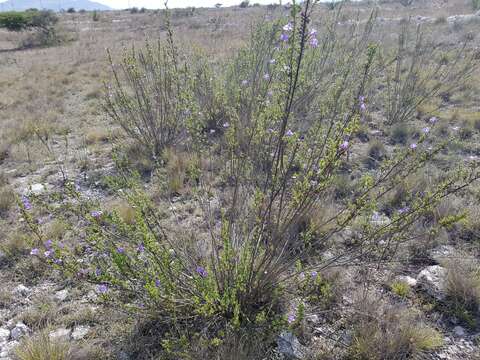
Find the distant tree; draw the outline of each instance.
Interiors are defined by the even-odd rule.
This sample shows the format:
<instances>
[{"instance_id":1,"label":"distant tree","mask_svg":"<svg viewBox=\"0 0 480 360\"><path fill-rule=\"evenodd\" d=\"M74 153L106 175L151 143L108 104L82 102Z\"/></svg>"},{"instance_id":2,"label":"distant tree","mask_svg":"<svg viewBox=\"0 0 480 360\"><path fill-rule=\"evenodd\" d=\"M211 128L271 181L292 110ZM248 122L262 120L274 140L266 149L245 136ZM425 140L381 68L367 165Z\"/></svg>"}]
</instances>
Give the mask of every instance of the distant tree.
<instances>
[{"instance_id":1,"label":"distant tree","mask_svg":"<svg viewBox=\"0 0 480 360\"><path fill-rule=\"evenodd\" d=\"M216 4L215 5L216 8L221 8L222 6L222 4L220 3L218 3Z\"/></svg>"},{"instance_id":2,"label":"distant tree","mask_svg":"<svg viewBox=\"0 0 480 360\"><path fill-rule=\"evenodd\" d=\"M241 8L247 8L249 5L249 0L245 0L243 1L239 4L240 9Z\"/></svg>"},{"instance_id":3,"label":"distant tree","mask_svg":"<svg viewBox=\"0 0 480 360\"><path fill-rule=\"evenodd\" d=\"M75 13L76 12L75 8L71 7L67 9L67 13Z\"/></svg>"},{"instance_id":4,"label":"distant tree","mask_svg":"<svg viewBox=\"0 0 480 360\"><path fill-rule=\"evenodd\" d=\"M0 13L0 28L4 28L10 31L14 31L35 30L48 34L54 33L54 26L58 21L58 17L51 11L43 10L41 11L34 11L16 12L16 11Z\"/></svg>"},{"instance_id":5,"label":"distant tree","mask_svg":"<svg viewBox=\"0 0 480 360\"><path fill-rule=\"evenodd\" d=\"M92 20L95 22L99 21L99 15L97 11L95 9L92 14Z\"/></svg>"},{"instance_id":6,"label":"distant tree","mask_svg":"<svg viewBox=\"0 0 480 360\"><path fill-rule=\"evenodd\" d=\"M19 31L26 30L29 26L29 18L26 13L18 12L5 12L0 14L0 28L5 28L10 31Z\"/></svg>"},{"instance_id":7,"label":"distant tree","mask_svg":"<svg viewBox=\"0 0 480 360\"><path fill-rule=\"evenodd\" d=\"M130 10L131 15L132 14L135 14L139 12L139 9L136 7L132 7Z\"/></svg>"},{"instance_id":8,"label":"distant tree","mask_svg":"<svg viewBox=\"0 0 480 360\"><path fill-rule=\"evenodd\" d=\"M21 47L42 46L52 45L58 41L55 31L55 25L58 21L58 18L53 11L43 10L41 11L12 11L0 13L0 27L8 30L17 32L31 30L37 31L34 35L22 43Z\"/></svg>"}]
</instances>

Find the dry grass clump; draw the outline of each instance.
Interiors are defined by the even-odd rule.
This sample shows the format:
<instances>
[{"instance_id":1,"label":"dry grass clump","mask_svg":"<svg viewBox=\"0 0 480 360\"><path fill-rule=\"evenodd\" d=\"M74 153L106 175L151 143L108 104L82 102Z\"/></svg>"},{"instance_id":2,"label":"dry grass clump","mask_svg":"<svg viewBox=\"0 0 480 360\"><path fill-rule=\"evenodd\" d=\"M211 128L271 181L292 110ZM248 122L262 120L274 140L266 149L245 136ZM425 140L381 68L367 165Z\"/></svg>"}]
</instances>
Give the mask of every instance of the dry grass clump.
<instances>
[{"instance_id":1,"label":"dry grass clump","mask_svg":"<svg viewBox=\"0 0 480 360\"><path fill-rule=\"evenodd\" d=\"M447 295L449 300L457 311L461 311L465 312L474 313L478 311L480 304L480 263L474 258L466 254L459 253L453 255L452 258L445 261L445 267L447 268L446 289Z\"/></svg>"},{"instance_id":2,"label":"dry grass clump","mask_svg":"<svg viewBox=\"0 0 480 360\"><path fill-rule=\"evenodd\" d=\"M384 303L369 298L361 300L357 317L355 317L353 343L350 349L350 359L361 360L400 360L414 358L422 352L436 348L442 345L443 339L439 332L425 324L417 313L411 310L402 308L394 307Z\"/></svg>"},{"instance_id":3,"label":"dry grass clump","mask_svg":"<svg viewBox=\"0 0 480 360\"><path fill-rule=\"evenodd\" d=\"M163 156L166 162L167 189L170 194L181 194L185 189L189 182L198 180L199 174L198 174L200 162L197 156L189 153L176 151L171 148L165 150Z\"/></svg>"},{"instance_id":4,"label":"dry grass clump","mask_svg":"<svg viewBox=\"0 0 480 360\"><path fill-rule=\"evenodd\" d=\"M15 202L15 195L13 189L9 186L2 186L4 187L0 187L0 218L6 216L11 208Z\"/></svg>"},{"instance_id":5,"label":"dry grass clump","mask_svg":"<svg viewBox=\"0 0 480 360\"><path fill-rule=\"evenodd\" d=\"M43 333L38 336L26 339L27 340L22 341L15 351L15 356L17 360L72 360L73 358L71 346L67 343L53 340L45 333Z\"/></svg>"},{"instance_id":6,"label":"dry grass clump","mask_svg":"<svg viewBox=\"0 0 480 360\"><path fill-rule=\"evenodd\" d=\"M104 143L108 142L110 137L109 132L107 129L103 128L95 128L88 131L85 138L86 144L90 145L100 143Z\"/></svg>"},{"instance_id":7,"label":"dry grass clump","mask_svg":"<svg viewBox=\"0 0 480 360\"><path fill-rule=\"evenodd\" d=\"M53 300L46 296L38 296L34 298L32 306L30 306L28 310L22 313L19 320L22 320L26 325L35 330L39 330L47 328L50 325L55 323L59 320L59 316L63 313L64 309L59 309L58 305Z\"/></svg>"}]
</instances>

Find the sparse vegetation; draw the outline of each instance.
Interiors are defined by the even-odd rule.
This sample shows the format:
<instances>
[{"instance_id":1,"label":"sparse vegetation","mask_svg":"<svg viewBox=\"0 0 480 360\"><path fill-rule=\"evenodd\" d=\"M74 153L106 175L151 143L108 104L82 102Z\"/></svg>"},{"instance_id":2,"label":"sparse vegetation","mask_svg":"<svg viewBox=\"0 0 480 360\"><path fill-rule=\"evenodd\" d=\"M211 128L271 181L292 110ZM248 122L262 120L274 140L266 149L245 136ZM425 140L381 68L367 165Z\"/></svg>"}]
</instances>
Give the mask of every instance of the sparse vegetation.
<instances>
[{"instance_id":1,"label":"sparse vegetation","mask_svg":"<svg viewBox=\"0 0 480 360\"><path fill-rule=\"evenodd\" d=\"M373 360L443 357L471 358L477 349L474 336L479 330L480 283L477 245L479 232L478 143L480 132L478 105L478 37L471 35L476 29L469 16L452 19L452 15L471 13L471 0L455 0L440 4L376 4L376 10L367 2L319 4L309 0L297 4L160 10L132 9L121 11L59 13L54 32L73 40L47 49L17 47L39 32L0 30L0 113L0 323L0 352L19 359L224 359L228 360L289 358L289 350L306 359ZM19 345L12 339L24 333ZM65 340L58 344L53 332Z\"/></svg>"}]
</instances>

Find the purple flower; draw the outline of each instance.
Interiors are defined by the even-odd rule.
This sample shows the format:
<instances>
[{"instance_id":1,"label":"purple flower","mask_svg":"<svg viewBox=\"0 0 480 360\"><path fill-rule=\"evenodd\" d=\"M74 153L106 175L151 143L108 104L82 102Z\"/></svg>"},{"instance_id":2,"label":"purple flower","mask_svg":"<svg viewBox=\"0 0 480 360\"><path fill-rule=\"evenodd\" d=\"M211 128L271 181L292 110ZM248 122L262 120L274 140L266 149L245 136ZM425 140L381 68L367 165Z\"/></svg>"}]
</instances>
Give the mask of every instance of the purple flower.
<instances>
[{"instance_id":1,"label":"purple flower","mask_svg":"<svg viewBox=\"0 0 480 360\"><path fill-rule=\"evenodd\" d=\"M226 121L223 125L224 128L229 128L230 126L231 125L227 122Z\"/></svg>"},{"instance_id":2,"label":"purple flower","mask_svg":"<svg viewBox=\"0 0 480 360\"><path fill-rule=\"evenodd\" d=\"M201 266L197 266L196 271L200 276L204 278L208 276L208 274L206 270L206 269Z\"/></svg>"},{"instance_id":3,"label":"purple flower","mask_svg":"<svg viewBox=\"0 0 480 360\"><path fill-rule=\"evenodd\" d=\"M108 290L108 286L106 284L102 284L97 287L97 291L101 294L105 294Z\"/></svg>"},{"instance_id":4,"label":"purple flower","mask_svg":"<svg viewBox=\"0 0 480 360\"><path fill-rule=\"evenodd\" d=\"M53 258L53 262L58 265L61 265L63 263L62 259L56 259L58 258L54 259Z\"/></svg>"},{"instance_id":5,"label":"purple flower","mask_svg":"<svg viewBox=\"0 0 480 360\"><path fill-rule=\"evenodd\" d=\"M276 59L273 58L269 60L269 64L273 64L272 65L276 63Z\"/></svg>"},{"instance_id":6,"label":"purple flower","mask_svg":"<svg viewBox=\"0 0 480 360\"><path fill-rule=\"evenodd\" d=\"M289 39L289 35L285 33L282 33L280 36L280 40L284 42L287 42Z\"/></svg>"},{"instance_id":7,"label":"purple flower","mask_svg":"<svg viewBox=\"0 0 480 360\"><path fill-rule=\"evenodd\" d=\"M341 145L340 143L340 150L344 151L348 149L349 145L349 142L348 141L344 141Z\"/></svg>"},{"instance_id":8,"label":"purple flower","mask_svg":"<svg viewBox=\"0 0 480 360\"><path fill-rule=\"evenodd\" d=\"M317 34L317 30L315 29L311 29L309 33L309 35L315 37Z\"/></svg>"},{"instance_id":9,"label":"purple flower","mask_svg":"<svg viewBox=\"0 0 480 360\"><path fill-rule=\"evenodd\" d=\"M145 250L144 244L142 243L141 243L137 246L137 250L139 253L143 253Z\"/></svg>"},{"instance_id":10,"label":"purple flower","mask_svg":"<svg viewBox=\"0 0 480 360\"><path fill-rule=\"evenodd\" d=\"M270 79L270 75L267 73L266 72L263 76L263 79L268 81Z\"/></svg>"},{"instance_id":11,"label":"purple flower","mask_svg":"<svg viewBox=\"0 0 480 360\"><path fill-rule=\"evenodd\" d=\"M415 143L411 143L413 144L409 144L411 145L409 146L411 150L415 150L417 148L417 144Z\"/></svg>"},{"instance_id":12,"label":"purple flower","mask_svg":"<svg viewBox=\"0 0 480 360\"><path fill-rule=\"evenodd\" d=\"M34 248L30 251L30 255L37 256L39 254L39 250L38 248Z\"/></svg>"},{"instance_id":13,"label":"purple flower","mask_svg":"<svg viewBox=\"0 0 480 360\"><path fill-rule=\"evenodd\" d=\"M159 279L156 279L155 281L155 285L157 288L160 287L161 283Z\"/></svg>"},{"instance_id":14,"label":"purple flower","mask_svg":"<svg viewBox=\"0 0 480 360\"><path fill-rule=\"evenodd\" d=\"M44 245L45 247L45 248L49 249L51 248L53 244L52 240L47 240Z\"/></svg>"},{"instance_id":15,"label":"purple flower","mask_svg":"<svg viewBox=\"0 0 480 360\"><path fill-rule=\"evenodd\" d=\"M309 42L310 46L313 48L317 48L318 46L318 41L316 37L314 37L310 39Z\"/></svg>"},{"instance_id":16,"label":"purple flower","mask_svg":"<svg viewBox=\"0 0 480 360\"><path fill-rule=\"evenodd\" d=\"M52 250L48 250L44 252L44 256L47 258L49 258L53 255L53 251Z\"/></svg>"},{"instance_id":17,"label":"purple flower","mask_svg":"<svg viewBox=\"0 0 480 360\"><path fill-rule=\"evenodd\" d=\"M296 319L296 315L293 313L289 314L289 315L287 320L289 324L290 324L294 323Z\"/></svg>"},{"instance_id":18,"label":"purple flower","mask_svg":"<svg viewBox=\"0 0 480 360\"><path fill-rule=\"evenodd\" d=\"M77 274L79 277L83 277L87 275L88 275L89 271L88 269L80 269Z\"/></svg>"},{"instance_id":19,"label":"purple flower","mask_svg":"<svg viewBox=\"0 0 480 360\"><path fill-rule=\"evenodd\" d=\"M102 272L100 268L96 268L95 273L96 276L98 277L102 275Z\"/></svg>"},{"instance_id":20,"label":"purple flower","mask_svg":"<svg viewBox=\"0 0 480 360\"><path fill-rule=\"evenodd\" d=\"M116 253L123 254L125 253L125 249L122 247L117 247L116 251L118 252Z\"/></svg>"},{"instance_id":21,"label":"purple flower","mask_svg":"<svg viewBox=\"0 0 480 360\"><path fill-rule=\"evenodd\" d=\"M274 133L274 129L270 128L269 129L268 127L267 132L271 134Z\"/></svg>"},{"instance_id":22,"label":"purple flower","mask_svg":"<svg viewBox=\"0 0 480 360\"><path fill-rule=\"evenodd\" d=\"M103 213L101 210L95 210L90 213L90 214L92 217L97 219L101 217Z\"/></svg>"},{"instance_id":23,"label":"purple flower","mask_svg":"<svg viewBox=\"0 0 480 360\"><path fill-rule=\"evenodd\" d=\"M318 274L318 272L316 271L312 271L311 273L311 277L314 278L316 278Z\"/></svg>"},{"instance_id":24,"label":"purple flower","mask_svg":"<svg viewBox=\"0 0 480 360\"><path fill-rule=\"evenodd\" d=\"M422 130L424 134L428 134L430 132L430 128L427 126L428 127L424 127Z\"/></svg>"},{"instance_id":25,"label":"purple flower","mask_svg":"<svg viewBox=\"0 0 480 360\"><path fill-rule=\"evenodd\" d=\"M404 207L399 209L398 208L398 213L401 214L408 212L410 209L409 207Z\"/></svg>"},{"instance_id":26,"label":"purple flower","mask_svg":"<svg viewBox=\"0 0 480 360\"><path fill-rule=\"evenodd\" d=\"M435 117L431 117L429 120L429 121L431 124L435 124L438 120L437 117L433 116Z\"/></svg>"},{"instance_id":27,"label":"purple flower","mask_svg":"<svg viewBox=\"0 0 480 360\"><path fill-rule=\"evenodd\" d=\"M27 196L23 195L21 200L24 208L26 210L30 210L32 209L32 205L31 205L30 201Z\"/></svg>"},{"instance_id":28,"label":"purple flower","mask_svg":"<svg viewBox=\"0 0 480 360\"><path fill-rule=\"evenodd\" d=\"M290 129L286 131L285 135L288 137L290 137L294 135L294 134Z\"/></svg>"},{"instance_id":29,"label":"purple flower","mask_svg":"<svg viewBox=\"0 0 480 360\"><path fill-rule=\"evenodd\" d=\"M284 31L288 32L293 30L293 26L291 22L287 23L287 24L283 26L283 31Z\"/></svg>"},{"instance_id":30,"label":"purple flower","mask_svg":"<svg viewBox=\"0 0 480 360\"><path fill-rule=\"evenodd\" d=\"M273 92L272 91L268 91L267 94L268 97L272 97L273 96Z\"/></svg>"}]
</instances>

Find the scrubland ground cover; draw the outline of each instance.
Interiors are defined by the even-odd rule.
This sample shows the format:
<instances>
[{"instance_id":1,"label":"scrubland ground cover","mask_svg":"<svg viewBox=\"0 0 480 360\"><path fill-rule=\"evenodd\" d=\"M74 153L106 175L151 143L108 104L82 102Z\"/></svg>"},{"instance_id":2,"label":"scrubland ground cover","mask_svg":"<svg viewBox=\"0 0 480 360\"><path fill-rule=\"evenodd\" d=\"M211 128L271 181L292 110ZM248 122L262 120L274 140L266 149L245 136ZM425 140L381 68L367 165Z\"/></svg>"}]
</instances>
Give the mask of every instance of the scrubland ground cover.
<instances>
[{"instance_id":1,"label":"scrubland ground cover","mask_svg":"<svg viewBox=\"0 0 480 360\"><path fill-rule=\"evenodd\" d=\"M54 43L26 43L32 32L1 32L0 43L0 359L289 359L476 359L480 353L480 302L478 144L480 127L479 40L480 17L471 2L405 2L325 4L306 1L293 7L244 5L226 9L176 9L165 11L70 12L59 15Z\"/></svg>"}]
</instances>

